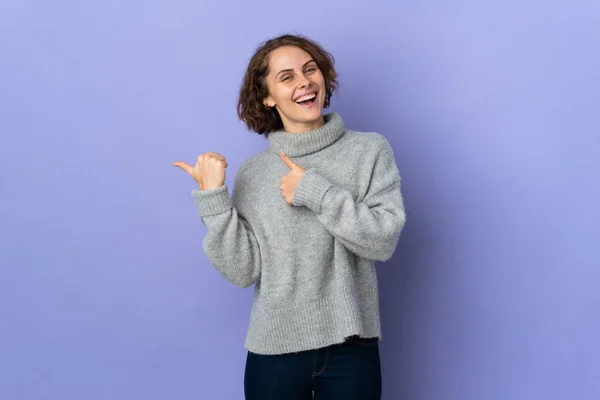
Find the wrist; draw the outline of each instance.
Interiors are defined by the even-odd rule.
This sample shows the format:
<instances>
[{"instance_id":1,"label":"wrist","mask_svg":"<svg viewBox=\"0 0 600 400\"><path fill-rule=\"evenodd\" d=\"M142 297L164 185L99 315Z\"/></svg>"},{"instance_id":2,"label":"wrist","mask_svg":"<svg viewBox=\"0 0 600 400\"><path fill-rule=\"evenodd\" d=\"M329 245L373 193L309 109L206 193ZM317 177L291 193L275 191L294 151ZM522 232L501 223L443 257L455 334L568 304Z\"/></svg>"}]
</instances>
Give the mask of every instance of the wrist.
<instances>
[{"instance_id":1,"label":"wrist","mask_svg":"<svg viewBox=\"0 0 600 400\"><path fill-rule=\"evenodd\" d=\"M200 190L205 191L214 190L218 189L224 185L218 186L208 186L207 184L207 186L203 188L200 185Z\"/></svg>"}]
</instances>

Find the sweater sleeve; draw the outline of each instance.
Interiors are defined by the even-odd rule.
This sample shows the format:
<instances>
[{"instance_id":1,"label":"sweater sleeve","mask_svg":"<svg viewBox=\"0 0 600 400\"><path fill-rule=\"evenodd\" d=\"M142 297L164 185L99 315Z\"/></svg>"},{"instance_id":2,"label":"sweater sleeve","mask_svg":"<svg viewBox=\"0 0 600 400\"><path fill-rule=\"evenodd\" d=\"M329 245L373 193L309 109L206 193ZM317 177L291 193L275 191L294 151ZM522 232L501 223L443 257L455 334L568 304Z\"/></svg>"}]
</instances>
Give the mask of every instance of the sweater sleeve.
<instances>
[{"instance_id":1,"label":"sweater sleeve","mask_svg":"<svg viewBox=\"0 0 600 400\"><path fill-rule=\"evenodd\" d=\"M350 191L334 185L313 169L306 170L296 189L293 200L293 206L306 206L315 212L321 224L351 251L364 258L382 261L386 261L393 255L406 219L402 195L400 189L400 178L391 146L384 140L384 145L377 155L373 168L367 193L362 201L355 201Z\"/></svg>"},{"instance_id":2,"label":"sweater sleeve","mask_svg":"<svg viewBox=\"0 0 600 400\"><path fill-rule=\"evenodd\" d=\"M261 258L258 242L248 222L234 206L236 200L231 201L226 184L219 188L210 190L192 190L191 193L202 221L207 228L207 233L203 241L203 250L211 263L227 280L238 286L245 288L257 282L260 276L261 266ZM236 196L237 179L232 198Z\"/></svg>"}]
</instances>

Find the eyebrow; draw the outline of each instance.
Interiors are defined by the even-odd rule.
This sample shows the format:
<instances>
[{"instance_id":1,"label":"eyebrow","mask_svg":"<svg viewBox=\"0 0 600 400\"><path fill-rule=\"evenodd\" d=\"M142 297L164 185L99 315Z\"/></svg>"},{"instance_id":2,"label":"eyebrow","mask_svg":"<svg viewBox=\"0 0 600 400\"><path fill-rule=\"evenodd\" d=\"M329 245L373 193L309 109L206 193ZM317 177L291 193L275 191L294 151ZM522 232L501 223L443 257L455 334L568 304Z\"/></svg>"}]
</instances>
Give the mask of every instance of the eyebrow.
<instances>
[{"instance_id":1,"label":"eyebrow","mask_svg":"<svg viewBox=\"0 0 600 400\"><path fill-rule=\"evenodd\" d=\"M294 70L290 68L291 69L287 69L281 70L277 73L276 77L283 73L287 72L291 72ZM317 63L312 59L310 59L303 65L303 69L305 67L312 62L313 62Z\"/></svg>"}]
</instances>

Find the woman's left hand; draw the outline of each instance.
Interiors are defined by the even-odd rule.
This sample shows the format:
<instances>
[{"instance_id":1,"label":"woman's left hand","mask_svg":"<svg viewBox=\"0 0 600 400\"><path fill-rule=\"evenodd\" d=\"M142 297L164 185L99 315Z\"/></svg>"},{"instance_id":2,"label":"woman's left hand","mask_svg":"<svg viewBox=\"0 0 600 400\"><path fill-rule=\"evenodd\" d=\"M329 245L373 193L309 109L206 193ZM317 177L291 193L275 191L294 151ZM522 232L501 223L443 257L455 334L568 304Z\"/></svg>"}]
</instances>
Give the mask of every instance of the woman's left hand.
<instances>
[{"instance_id":1,"label":"woman's left hand","mask_svg":"<svg viewBox=\"0 0 600 400\"><path fill-rule=\"evenodd\" d=\"M296 164L283 152L281 152L280 156L283 162L290 168L290 172L281 179L281 183L280 187L282 194L285 199L287 204L292 205L294 193L299 182L304 174L306 170L300 166Z\"/></svg>"}]
</instances>

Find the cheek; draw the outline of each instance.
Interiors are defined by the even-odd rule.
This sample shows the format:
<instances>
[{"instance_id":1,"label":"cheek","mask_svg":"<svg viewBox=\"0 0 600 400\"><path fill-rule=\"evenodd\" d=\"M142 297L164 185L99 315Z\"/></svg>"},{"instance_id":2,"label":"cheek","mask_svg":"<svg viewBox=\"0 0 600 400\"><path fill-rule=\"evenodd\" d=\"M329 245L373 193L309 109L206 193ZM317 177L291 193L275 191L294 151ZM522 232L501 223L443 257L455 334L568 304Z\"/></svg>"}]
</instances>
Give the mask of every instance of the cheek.
<instances>
[{"instance_id":1,"label":"cheek","mask_svg":"<svg viewBox=\"0 0 600 400\"><path fill-rule=\"evenodd\" d=\"M294 94L294 90L288 87L281 87L279 91L278 92L278 97L280 102L287 102L292 101L292 98Z\"/></svg>"},{"instance_id":2,"label":"cheek","mask_svg":"<svg viewBox=\"0 0 600 400\"><path fill-rule=\"evenodd\" d=\"M315 81L315 84L319 86L320 90L320 91L319 95L324 98L325 96L326 87L324 78L321 74Z\"/></svg>"},{"instance_id":3,"label":"cheek","mask_svg":"<svg viewBox=\"0 0 600 400\"><path fill-rule=\"evenodd\" d=\"M325 86L325 80L323 75L320 71L317 74L316 78L315 76L315 82L320 86L324 88Z\"/></svg>"},{"instance_id":4,"label":"cheek","mask_svg":"<svg viewBox=\"0 0 600 400\"><path fill-rule=\"evenodd\" d=\"M289 89L283 84L279 82L270 82L267 86L269 95L273 100L277 104L281 105L285 100L289 99L290 93Z\"/></svg>"}]
</instances>

